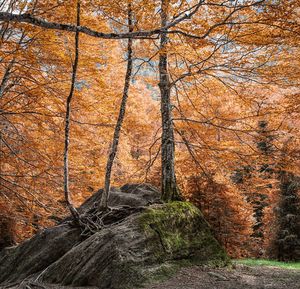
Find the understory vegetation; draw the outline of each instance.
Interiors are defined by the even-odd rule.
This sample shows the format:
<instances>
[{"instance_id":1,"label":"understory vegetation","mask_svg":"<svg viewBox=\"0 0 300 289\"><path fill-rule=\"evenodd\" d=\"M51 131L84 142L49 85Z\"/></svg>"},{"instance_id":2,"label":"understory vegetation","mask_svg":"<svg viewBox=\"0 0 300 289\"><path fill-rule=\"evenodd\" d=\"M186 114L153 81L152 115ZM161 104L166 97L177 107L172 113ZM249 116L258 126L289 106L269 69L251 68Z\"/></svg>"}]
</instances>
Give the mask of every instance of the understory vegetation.
<instances>
[{"instance_id":1,"label":"understory vegetation","mask_svg":"<svg viewBox=\"0 0 300 289\"><path fill-rule=\"evenodd\" d=\"M263 259L241 259L239 260L238 260L233 261L237 264L243 264L249 266L267 266L276 267L286 269L300 270L300 262L283 262L271 260Z\"/></svg>"}]
</instances>

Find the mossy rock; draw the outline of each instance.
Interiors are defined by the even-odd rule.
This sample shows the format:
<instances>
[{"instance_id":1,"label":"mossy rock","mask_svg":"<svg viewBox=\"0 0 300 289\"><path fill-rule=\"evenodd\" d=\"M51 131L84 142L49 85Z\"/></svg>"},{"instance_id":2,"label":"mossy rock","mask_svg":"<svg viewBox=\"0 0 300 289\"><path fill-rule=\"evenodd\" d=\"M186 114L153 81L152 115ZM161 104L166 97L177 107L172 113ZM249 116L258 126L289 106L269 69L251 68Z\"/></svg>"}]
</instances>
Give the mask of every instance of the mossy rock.
<instances>
[{"instance_id":1,"label":"mossy rock","mask_svg":"<svg viewBox=\"0 0 300 289\"><path fill-rule=\"evenodd\" d=\"M162 279L169 276L182 266L186 266L190 264L206 264L216 266L225 266L229 261L227 255L212 235L207 223L198 209L189 203L183 201L149 206L144 212L132 215L121 223L95 234L71 250L46 270L41 276L41 280L52 283L60 283L66 285L80 286L91 285L101 288L128 289L138 288L142 284Z\"/></svg>"},{"instance_id":2,"label":"mossy rock","mask_svg":"<svg viewBox=\"0 0 300 289\"><path fill-rule=\"evenodd\" d=\"M209 226L198 209L189 202L171 202L164 204L156 204L148 206L142 211L131 215L119 223L106 227L88 238L80 240L77 232L73 243L69 242L70 246L64 250L56 243L58 254L55 247L51 246L51 259L49 256L43 233L39 234L24 245L5 253L5 260L0 267L0 273L9 272L1 282L18 281L17 275L12 271L18 271L18 275L24 279L30 276L44 284L52 283L76 287L83 286L95 286L100 289L129 289L140 288L143 284L166 278L174 273L180 267L192 264L204 264L216 266L224 266L228 264L229 260L225 252L212 235ZM47 262L39 262L29 271L26 260L30 260L30 264L39 259L47 258ZM49 229L53 240L61 240L63 245L65 240L55 238L55 234L61 226ZM64 224L64 234L69 237L74 230ZM20 260L20 256L22 256L21 266L16 265L16 260ZM150 193L156 198L157 193L151 193L149 188ZM120 196L125 193L121 191Z\"/></svg>"},{"instance_id":3,"label":"mossy rock","mask_svg":"<svg viewBox=\"0 0 300 289\"><path fill-rule=\"evenodd\" d=\"M229 264L229 259L224 250L213 236L209 226L199 209L189 202L171 202L161 205L156 205L146 210L140 217L139 221L142 229L147 238L147 244L158 261L176 260L183 259L188 259L199 264L209 264L217 266L223 266Z\"/></svg>"}]
</instances>

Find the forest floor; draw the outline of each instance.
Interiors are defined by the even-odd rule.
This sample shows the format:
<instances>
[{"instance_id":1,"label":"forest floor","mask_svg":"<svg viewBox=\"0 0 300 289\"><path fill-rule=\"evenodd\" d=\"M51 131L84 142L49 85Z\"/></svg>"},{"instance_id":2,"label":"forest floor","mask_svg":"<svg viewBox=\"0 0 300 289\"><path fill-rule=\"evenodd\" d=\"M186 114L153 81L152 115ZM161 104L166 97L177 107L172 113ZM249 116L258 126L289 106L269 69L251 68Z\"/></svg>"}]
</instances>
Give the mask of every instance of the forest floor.
<instances>
[{"instance_id":1,"label":"forest floor","mask_svg":"<svg viewBox=\"0 0 300 289\"><path fill-rule=\"evenodd\" d=\"M175 275L169 279L160 283L154 284L146 287L146 289L300 289L300 269L288 269L280 267L264 266L249 266L242 264L236 264L233 269L223 268L218 269L204 268L196 266L183 268Z\"/></svg>"},{"instance_id":2,"label":"forest floor","mask_svg":"<svg viewBox=\"0 0 300 289\"><path fill-rule=\"evenodd\" d=\"M249 266L242 264L236 264L231 268L223 268L215 269L196 266L182 268L174 276L167 280L154 284L146 286L145 289L300 289L300 269L289 269L285 268L260 265L256 266ZM73 287L56 285L27 283L25 283L14 286L0 287L2 289L42 289L97 289L97 287Z\"/></svg>"}]
</instances>

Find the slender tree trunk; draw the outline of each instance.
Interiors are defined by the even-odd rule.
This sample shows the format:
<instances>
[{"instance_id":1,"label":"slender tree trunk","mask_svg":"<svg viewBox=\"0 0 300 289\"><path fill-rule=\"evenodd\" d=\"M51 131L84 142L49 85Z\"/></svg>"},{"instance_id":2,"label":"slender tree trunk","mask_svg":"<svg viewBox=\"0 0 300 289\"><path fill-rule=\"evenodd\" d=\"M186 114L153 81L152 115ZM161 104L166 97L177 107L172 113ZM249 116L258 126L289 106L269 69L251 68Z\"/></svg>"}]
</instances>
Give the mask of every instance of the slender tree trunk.
<instances>
[{"instance_id":1,"label":"slender tree trunk","mask_svg":"<svg viewBox=\"0 0 300 289\"><path fill-rule=\"evenodd\" d=\"M7 67L1 81L0 86L0 98L4 96L5 91L11 88L12 88L13 84L11 85L7 85L7 82L8 84L12 69L16 62L16 55L15 55L10 62ZM22 43L25 37L26 36L24 31L23 31L18 42L18 46L15 52L17 52L21 46ZM4 35L5 31L3 31L2 40L4 37Z\"/></svg>"},{"instance_id":2,"label":"slender tree trunk","mask_svg":"<svg viewBox=\"0 0 300 289\"><path fill-rule=\"evenodd\" d=\"M6 69L0 84L0 98L2 97L5 91L7 82L9 81L9 77L11 72L11 70L15 62L15 56L10 62Z\"/></svg>"},{"instance_id":3,"label":"slender tree trunk","mask_svg":"<svg viewBox=\"0 0 300 289\"><path fill-rule=\"evenodd\" d=\"M161 32L160 44L159 67L159 86L161 94L161 108L162 130L161 158L162 174L162 199L165 201L169 201L179 199L179 190L177 186L175 172L175 166L174 162L175 156L174 135L172 119L172 109L170 95L171 88L168 71L168 58L167 49L168 37L166 30ZM167 25L169 0L161 0L161 27L165 27Z\"/></svg>"},{"instance_id":4,"label":"slender tree trunk","mask_svg":"<svg viewBox=\"0 0 300 289\"><path fill-rule=\"evenodd\" d=\"M68 157L69 145L70 120L71 108L71 101L73 97L74 93L75 83L77 71L79 55L79 31L76 31L75 36L75 57L73 65L70 92L66 102L65 128L65 137L64 160L64 188L65 200L70 211L75 220L79 222L79 215L76 209L72 203L69 188L69 161ZM80 0L77 0L77 26L81 25L80 24Z\"/></svg>"},{"instance_id":5,"label":"slender tree trunk","mask_svg":"<svg viewBox=\"0 0 300 289\"><path fill-rule=\"evenodd\" d=\"M133 53L132 48L132 42L133 42L132 38L129 38L127 48L127 67L124 86L122 99L118 117L114 132L112 144L110 150L109 156L107 161L105 177L105 185L103 194L100 203L100 209L105 210L108 208L108 200L110 188L111 178L111 174L114 161L118 148L120 133L122 126L126 110L126 106L132 73L132 67L133 63L132 56ZM132 14L131 5L129 1L128 6L128 22L129 32L133 32L132 18Z\"/></svg>"}]
</instances>

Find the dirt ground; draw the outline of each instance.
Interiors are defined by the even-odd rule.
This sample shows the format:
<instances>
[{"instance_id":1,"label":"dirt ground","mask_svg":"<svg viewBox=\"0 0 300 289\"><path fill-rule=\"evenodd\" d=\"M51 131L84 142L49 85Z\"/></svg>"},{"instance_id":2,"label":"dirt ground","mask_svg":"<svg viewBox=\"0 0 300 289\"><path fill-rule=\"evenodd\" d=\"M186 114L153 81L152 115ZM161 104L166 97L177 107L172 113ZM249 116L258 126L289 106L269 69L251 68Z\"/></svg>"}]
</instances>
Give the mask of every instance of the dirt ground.
<instances>
[{"instance_id":1,"label":"dirt ground","mask_svg":"<svg viewBox=\"0 0 300 289\"><path fill-rule=\"evenodd\" d=\"M250 267L243 265L237 265L232 269L214 269L195 267L183 268L174 276L170 279L161 283L146 287L145 289L251 289L300 289L300 270L293 270L270 267L258 266L260 267Z\"/></svg>"},{"instance_id":2,"label":"dirt ground","mask_svg":"<svg viewBox=\"0 0 300 289\"><path fill-rule=\"evenodd\" d=\"M232 269L215 269L199 267L195 266L182 269L169 279L163 282L151 285L145 287L145 289L300 289L300 270L283 269L275 267L269 267L263 266L251 267L243 265L237 265ZM17 284L10 286L0 286L1 289L97 289L97 287L74 287L54 285L22 282L21 284Z\"/></svg>"}]
</instances>

